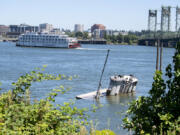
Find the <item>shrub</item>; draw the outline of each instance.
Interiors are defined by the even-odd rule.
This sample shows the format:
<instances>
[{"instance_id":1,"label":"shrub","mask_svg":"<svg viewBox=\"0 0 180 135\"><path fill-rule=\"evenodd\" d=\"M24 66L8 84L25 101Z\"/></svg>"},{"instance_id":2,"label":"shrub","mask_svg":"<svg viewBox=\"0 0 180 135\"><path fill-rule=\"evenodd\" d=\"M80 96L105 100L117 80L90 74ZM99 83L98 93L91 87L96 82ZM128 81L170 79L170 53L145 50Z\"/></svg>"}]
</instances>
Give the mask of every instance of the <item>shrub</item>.
<instances>
[{"instance_id":1,"label":"shrub","mask_svg":"<svg viewBox=\"0 0 180 135\"><path fill-rule=\"evenodd\" d=\"M113 131L109 130L105 129L107 130L103 130L101 131L97 130L95 131L95 135L115 135L115 133ZM93 135L93 134L92 133L92 135Z\"/></svg>"},{"instance_id":2,"label":"shrub","mask_svg":"<svg viewBox=\"0 0 180 135\"><path fill-rule=\"evenodd\" d=\"M135 134L170 134L175 132L175 134L179 134L180 132L180 120L179 122L180 116L180 63L180 43L178 43L177 46L175 54L173 58L174 66L173 70L172 71L172 66L169 64L166 69L166 77L168 78L166 82L163 80L162 76L162 72L158 71L157 70L154 77L154 81L152 85L152 89L149 92L149 96L145 97L143 96L132 102L128 110L128 114L123 121L124 121L124 128L126 128L130 130L133 130ZM130 119L128 117L129 115Z\"/></svg>"},{"instance_id":3,"label":"shrub","mask_svg":"<svg viewBox=\"0 0 180 135\"><path fill-rule=\"evenodd\" d=\"M53 89L52 93L50 93L48 97L39 101L31 101L30 96L30 87L33 82L38 82L42 81L51 80L72 79L63 75L59 75L55 76L50 74L45 74L39 71L32 71L31 73L23 75L19 78L17 82L13 83L13 88L7 92L1 94L0 97L0 134L12 134L10 135L16 134L20 135L23 134L30 135L34 134L49 135L55 134L60 135L74 135L79 133L82 126L86 124L86 116L84 113L86 109L79 109L73 106L73 102L67 102L62 105L58 104L59 105L54 106L53 102L55 101L55 97L60 93L64 93L66 91L63 86L58 87L60 88Z\"/></svg>"}]
</instances>

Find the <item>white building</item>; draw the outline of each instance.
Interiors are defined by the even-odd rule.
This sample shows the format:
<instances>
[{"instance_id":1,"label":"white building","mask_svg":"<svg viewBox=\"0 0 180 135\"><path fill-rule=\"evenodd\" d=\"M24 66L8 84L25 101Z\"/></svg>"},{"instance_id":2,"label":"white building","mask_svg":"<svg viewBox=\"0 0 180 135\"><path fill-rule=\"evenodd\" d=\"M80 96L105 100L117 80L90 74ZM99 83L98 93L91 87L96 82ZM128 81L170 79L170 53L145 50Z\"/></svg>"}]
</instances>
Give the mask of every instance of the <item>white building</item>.
<instances>
[{"instance_id":1,"label":"white building","mask_svg":"<svg viewBox=\"0 0 180 135\"><path fill-rule=\"evenodd\" d=\"M53 30L53 25L52 24L44 23L43 24L39 24L40 33L41 32L43 32L48 33Z\"/></svg>"},{"instance_id":2,"label":"white building","mask_svg":"<svg viewBox=\"0 0 180 135\"><path fill-rule=\"evenodd\" d=\"M52 29L50 32L50 34L61 35L62 33L62 31L60 29L56 28Z\"/></svg>"},{"instance_id":3,"label":"white building","mask_svg":"<svg viewBox=\"0 0 180 135\"><path fill-rule=\"evenodd\" d=\"M74 29L75 34L77 32L84 32L84 25L79 24L75 24Z\"/></svg>"}]
</instances>

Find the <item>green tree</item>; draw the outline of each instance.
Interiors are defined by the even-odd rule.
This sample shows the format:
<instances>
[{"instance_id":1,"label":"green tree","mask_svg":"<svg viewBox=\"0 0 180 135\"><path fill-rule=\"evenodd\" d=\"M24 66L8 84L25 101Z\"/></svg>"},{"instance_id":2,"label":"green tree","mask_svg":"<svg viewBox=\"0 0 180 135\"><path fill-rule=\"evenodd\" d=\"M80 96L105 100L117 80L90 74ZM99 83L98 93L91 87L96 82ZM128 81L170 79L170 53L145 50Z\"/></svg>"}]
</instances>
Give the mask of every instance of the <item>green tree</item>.
<instances>
[{"instance_id":1,"label":"green tree","mask_svg":"<svg viewBox=\"0 0 180 135\"><path fill-rule=\"evenodd\" d=\"M63 79L70 80L72 79L72 77L59 74L60 75L55 75L43 73L44 69L38 69L36 70L21 76L16 82L12 83L13 87L12 90L0 94L0 135L87 135L88 133L85 127L88 124L86 120L88 116L84 113L87 112L87 108L79 109L74 106L74 102L70 101L71 102L65 102L62 104L58 104L54 105L55 98L59 93L61 94L65 93L68 89L65 89L62 85L53 89L51 93L44 99L38 101L36 100L32 101L30 97L31 84L35 82L38 83L38 82L51 80L58 81ZM90 135L97 135L95 134L103 135L107 134L108 135L116 135L112 131L108 130L97 131L93 129L94 132L90 133ZM97 107L93 106L93 112Z\"/></svg>"},{"instance_id":2,"label":"green tree","mask_svg":"<svg viewBox=\"0 0 180 135\"><path fill-rule=\"evenodd\" d=\"M75 37L80 38L82 38L83 37L83 33L81 32L76 32L75 35Z\"/></svg>"},{"instance_id":3,"label":"green tree","mask_svg":"<svg viewBox=\"0 0 180 135\"><path fill-rule=\"evenodd\" d=\"M83 32L83 39L88 39L88 32Z\"/></svg>"},{"instance_id":4,"label":"green tree","mask_svg":"<svg viewBox=\"0 0 180 135\"><path fill-rule=\"evenodd\" d=\"M117 37L117 39L118 43L122 43L124 38L123 35L119 34Z\"/></svg>"},{"instance_id":5,"label":"green tree","mask_svg":"<svg viewBox=\"0 0 180 135\"><path fill-rule=\"evenodd\" d=\"M160 71L156 71L154 78L154 81L152 85L152 89L149 92L149 96L145 97L143 96L132 102L128 110L128 114L124 120L124 127L130 130L130 129L135 131L135 134L166 134L170 133L175 132L175 134L179 134L180 132L180 99L180 43L178 43L177 46L175 54L173 58L174 66L173 71L171 65L168 65L166 69L166 74L167 78L168 78L166 82L162 79L162 74ZM130 119L128 117L129 115Z\"/></svg>"}]
</instances>

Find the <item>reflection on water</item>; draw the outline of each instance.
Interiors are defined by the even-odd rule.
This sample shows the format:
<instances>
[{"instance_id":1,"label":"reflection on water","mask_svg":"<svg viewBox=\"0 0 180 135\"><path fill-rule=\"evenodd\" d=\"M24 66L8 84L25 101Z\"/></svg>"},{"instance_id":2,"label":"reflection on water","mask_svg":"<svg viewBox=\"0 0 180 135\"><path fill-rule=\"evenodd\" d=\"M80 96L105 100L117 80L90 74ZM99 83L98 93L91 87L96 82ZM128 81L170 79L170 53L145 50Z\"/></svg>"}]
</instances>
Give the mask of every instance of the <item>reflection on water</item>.
<instances>
[{"instance_id":1,"label":"reflection on water","mask_svg":"<svg viewBox=\"0 0 180 135\"><path fill-rule=\"evenodd\" d=\"M130 102L131 101L136 98L135 93L128 93L126 94L121 94L114 96L106 96L107 103L110 104L126 104Z\"/></svg>"}]
</instances>

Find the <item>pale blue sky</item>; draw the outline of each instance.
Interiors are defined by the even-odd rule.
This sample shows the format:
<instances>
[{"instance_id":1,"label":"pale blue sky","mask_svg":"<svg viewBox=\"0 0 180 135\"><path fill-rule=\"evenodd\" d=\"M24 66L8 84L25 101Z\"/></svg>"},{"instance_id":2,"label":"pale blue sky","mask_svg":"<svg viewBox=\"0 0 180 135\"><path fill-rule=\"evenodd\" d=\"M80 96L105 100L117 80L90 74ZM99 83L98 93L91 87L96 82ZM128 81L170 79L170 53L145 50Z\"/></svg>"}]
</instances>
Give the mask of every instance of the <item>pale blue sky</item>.
<instances>
[{"instance_id":1,"label":"pale blue sky","mask_svg":"<svg viewBox=\"0 0 180 135\"><path fill-rule=\"evenodd\" d=\"M170 5L171 6L175 6L180 5L180 0L0 0L0 24L6 24L4 25L27 23L25 24L36 25L46 22L52 24L56 27L58 27L72 30L74 28L74 24L84 24L85 29L89 28L95 23L100 23L105 25L107 29L128 30L138 30L147 29L148 11L150 9L159 9L160 11L162 5L166 6ZM172 10L172 21L176 20L175 19L175 9ZM172 30L175 26L172 22Z\"/></svg>"}]
</instances>

